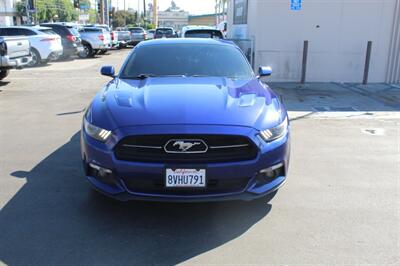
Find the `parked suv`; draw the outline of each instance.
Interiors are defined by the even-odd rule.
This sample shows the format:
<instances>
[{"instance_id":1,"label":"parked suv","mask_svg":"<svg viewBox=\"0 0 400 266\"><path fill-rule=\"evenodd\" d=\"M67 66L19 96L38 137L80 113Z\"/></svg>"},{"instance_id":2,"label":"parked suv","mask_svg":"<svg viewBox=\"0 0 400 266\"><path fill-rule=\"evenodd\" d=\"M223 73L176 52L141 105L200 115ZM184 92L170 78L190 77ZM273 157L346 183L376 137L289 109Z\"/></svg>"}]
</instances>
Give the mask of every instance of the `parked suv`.
<instances>
[{"instance_id":1,"label":"parked suv","mask_svg":"<svg viewBox=\"0 0 400 266\"><path fill-rule=\"evenodd\" d=\"M131 45L135 45L141 42L141 41L145 41L147 38L146 32L143 28L139 27L131 27L133 28L129 28L129 30L131 33L131 39L130 43Z\"/></svg>"},{"instance_id":2,"label":"parked suv","mask_svg":"<svg viewBox=\"0 0 400 266\"><path fill-rule=\"evenodd\" d=\"M80 53L80 57L90 57L105 50L111 49L111 39L110 35L108 31L102 28L96 27L82 27L79 31L81 37L82 43L84 49L82 53Z\"/></svg>"},{"instance_id":3,"label":"parked suv","mask_svg":"<svg viewBox=\"0 0 400 266\"><path fill-rule=\"evenodd\" d=\"M29 41L27 37L0 37L0 80L4 79L9 74L9 70L13 68L21 68L26 65L31 61L30 50L30 46Z\"/></svg>"},{"instance_id":4,"label":"parked suv","mask_svg":"<svg viewBox=\"0 0 400 266\"><path fill-rule=\"evenodd\" d=\"M35 26L31 27L25 26L14 26L10 27L0 27L0 36L27 36L29 40L31 48L32 59L28 66L34 66L50 61L58 59L63 53L63 49L61 41L61 37L53 32L52 29L45 27L41 27Z\"/></svg>"},{"instance_id":5,"label":"parked suv","mask_svg":"<svg viewBox=\"0 0 400 266\"><path fill-rule=\"evenodd\" d=\"M61 55L65 58L68 58L73 55L77 55L79 53L83 51L83 48L78 30L72 26L63 25L55 23L45 23L39 25L50 28L57 34L61 37L62 44L63 48L63 55Z\"/></svg>"}]
</instances>

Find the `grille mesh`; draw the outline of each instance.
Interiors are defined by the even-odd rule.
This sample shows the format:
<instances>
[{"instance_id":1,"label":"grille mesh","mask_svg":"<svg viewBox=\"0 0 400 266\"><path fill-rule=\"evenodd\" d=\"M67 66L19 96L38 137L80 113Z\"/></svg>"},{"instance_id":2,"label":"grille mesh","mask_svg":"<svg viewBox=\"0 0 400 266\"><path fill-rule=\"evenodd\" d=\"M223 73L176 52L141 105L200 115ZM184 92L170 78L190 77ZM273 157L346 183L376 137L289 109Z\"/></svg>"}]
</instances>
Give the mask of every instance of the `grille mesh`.
<instances>
[{"instance_id":1,"label":"grille mesh","mask_svg":"<svg viewBox=\"0 0 400 266\"><path fill-rule=\"evenodd\" d=\"M243 161L255 159L259 150L254 143L245 136L229 135L146 135L144 136L130 136L123 139L116 145L114 152L117 159L127 161L165 163L207 163L230 162ZM163 148L171 139L198 140L204 141L209 149L204 153L167 153Z\"/></svg>"}]
</instances>

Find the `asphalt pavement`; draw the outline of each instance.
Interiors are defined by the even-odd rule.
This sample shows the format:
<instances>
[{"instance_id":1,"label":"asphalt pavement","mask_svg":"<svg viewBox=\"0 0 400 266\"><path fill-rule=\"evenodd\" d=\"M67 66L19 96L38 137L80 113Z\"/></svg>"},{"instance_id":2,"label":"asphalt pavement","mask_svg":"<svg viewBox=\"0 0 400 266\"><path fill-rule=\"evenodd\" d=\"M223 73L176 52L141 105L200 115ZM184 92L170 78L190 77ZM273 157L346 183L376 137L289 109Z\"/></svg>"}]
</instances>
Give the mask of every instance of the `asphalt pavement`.
<instances>
[{"instance_id":1,"label":"asphalt pavement","mask_svg":"<svg viewBox=\"0 0 400 266\"><path fill-rule=\"evenodd\" d=\"M93 59L56 62L43 67L12 71L9 77L0 86L0 262L7 265L148 265L201 264L270 265L349 264L400 265L400 108L396 99L383 93L398 93L396 86L364 87L354 84L309 84L305 85L277 83L270 84L283 98L290 112L292 132L292 157L287 184L269 201L263 199L251 202L202 203L190 204L135 202L116 202L93 192L84 178L80 160L79 134L83 112L96 92L110 79L99 75L100 65L120 66L129 50L121 50Z\"/></svg>"}]
</instances>

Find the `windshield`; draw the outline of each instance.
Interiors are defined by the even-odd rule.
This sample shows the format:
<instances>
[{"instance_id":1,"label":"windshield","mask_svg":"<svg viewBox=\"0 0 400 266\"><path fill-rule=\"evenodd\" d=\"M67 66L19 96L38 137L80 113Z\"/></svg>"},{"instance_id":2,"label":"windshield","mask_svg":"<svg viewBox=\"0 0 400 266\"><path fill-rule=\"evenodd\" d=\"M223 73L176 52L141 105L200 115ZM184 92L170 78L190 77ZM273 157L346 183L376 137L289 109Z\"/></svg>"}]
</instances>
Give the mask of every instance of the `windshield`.
<instances>
[{"instance_id":1,"label":"windshield","mask_svg":"<svg viewBox=\"0 0 400 266\"><path fill-rule=\"evenodd\" d=\"M73 27L68 27L69 31L75 36L80 37L80 35L77 29Z\"/></svg>"},{"instance_id":2,"label":"windshield","mask_svg":"<svg viewBox=\"0 0 400 266\"><path fill-rule=\"evenodd\" d=\"M39 31L46 34L55 35L56 33L51 29L40 29Z\"/></svg>"},{"instance_id":3,"label":"windshield","mask_svg":"<svg viewBox=\"0 0 400 266\"><path fill-rule=\"evenodd\" d=\"M173 34L173 30L171 29L157 29L156 32L156 34L160 34L160 35L164 34L167 35L171 35Z\"/></svg>"},{"instance_id":4,"label":"windshield","mask_svg":"<svg viewBox=\"0 0 400 266\"><path fill-rule=\"evenodd\" d=\"M121 78L137 78L147 76L211 76L249 79L253 77L253 73L251 68L243 54L236 48L232 46L207 44L165 44L161 45L150 45L136 48L127 61L124 68L121 72Z\"/></svg>"},{"instance_id":5,"label":"windshield","mask_svg":"<svg viewBox=\"0 0 400 266\"><path fill-rule=\"evenodd\" d=\"M219 39L223 39L223 36L221 32L217 30L190 30L185 33L185 37L188 38L210 38Z\"/></svg>"},{"instance_id":6,"label":"windshield","mask_svg":"<svg viewBox=\"0 0 400 266\"><path fill-rule=\"evenodd\" d=\"M129 29L131 32L136 33L142 33L145 31L143 29L139 28L133 28Z\"/></svg>"}]
</instances>

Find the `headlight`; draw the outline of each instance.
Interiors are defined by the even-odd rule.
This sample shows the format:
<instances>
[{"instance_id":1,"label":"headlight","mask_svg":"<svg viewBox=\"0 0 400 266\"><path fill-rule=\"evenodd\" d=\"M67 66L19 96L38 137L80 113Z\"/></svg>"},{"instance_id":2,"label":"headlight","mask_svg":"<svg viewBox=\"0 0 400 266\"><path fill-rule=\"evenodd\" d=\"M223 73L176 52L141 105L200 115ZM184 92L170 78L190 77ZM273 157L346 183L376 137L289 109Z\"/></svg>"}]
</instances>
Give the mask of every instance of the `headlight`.
<instances>
[{"instance_id":1,"label":"headlight","mask_svg":"<svg viewBox=\"0 0 400 266\"><path fill-rule=\"evenodd\" d=\"M93 138L94 138L102 142L106 142L109 138L110 137L112 132L95 126L89 123L85 117L83 120L83 126L86 133Z\"/></svg>"},{"instance_id":2,"label":"headlight","mask_svg":"<svg viewBox=\"0 0 400 266\"><path fill-rule=\"evenodd\" d=\"M269 142L270 142L277 139L281 137L287 132L288 124L288 120L287 116L286 116L283 122L277 126L273 128L261 131L260 132L260 136L264 141Z\"/></svg>"}]
</instances>

